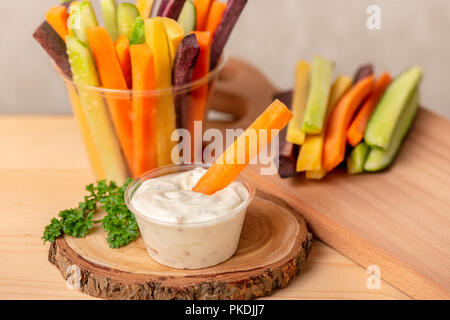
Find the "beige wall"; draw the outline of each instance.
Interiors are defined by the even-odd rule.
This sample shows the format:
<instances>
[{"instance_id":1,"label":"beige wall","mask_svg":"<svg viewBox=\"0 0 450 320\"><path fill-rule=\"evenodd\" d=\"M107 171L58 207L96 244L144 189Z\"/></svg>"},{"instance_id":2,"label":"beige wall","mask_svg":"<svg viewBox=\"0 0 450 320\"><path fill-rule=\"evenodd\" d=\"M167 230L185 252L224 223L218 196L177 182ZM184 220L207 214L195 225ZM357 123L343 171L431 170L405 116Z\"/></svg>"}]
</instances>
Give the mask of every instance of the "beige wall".
<instances>
[{"instance_id":1,"label":"beige wall","mask_svg":"<svg viewBox=\"0 0 450 320\"><path fill-rule=\"evenodd\" d=\"M293 67L299 58L309 59L317 53L335 61L337 72L352 74L360 63L373 62L378 72L388 70L396 74L410 65L417 64L423 67L425 74L422 92L423 105L450 118L449 93L450 84L450 1L446 0L251 0L228 46L229 53L247 60L258 66L280 88L292 87ZM0 15L0 113L61 113L70 112L61 81L52 69L49 60L31 37L34 28L39 24L47 7L58 2L58 0L32 0L12 1L0 0ZM382 11L382 30L371 31L366 28L366 10L369 4L378 4Z\"/></svg>"}]
</instances>

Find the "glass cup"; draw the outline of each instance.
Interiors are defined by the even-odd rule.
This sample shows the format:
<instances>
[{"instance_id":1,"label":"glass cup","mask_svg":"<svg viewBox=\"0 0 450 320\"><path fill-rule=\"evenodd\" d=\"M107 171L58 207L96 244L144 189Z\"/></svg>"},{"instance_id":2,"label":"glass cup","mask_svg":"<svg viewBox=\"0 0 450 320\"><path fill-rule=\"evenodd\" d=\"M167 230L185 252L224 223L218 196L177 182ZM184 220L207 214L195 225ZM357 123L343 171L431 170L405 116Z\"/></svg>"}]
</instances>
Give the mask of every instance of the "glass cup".
<instances>
[{"instance_id":1,"label":"glass cup","mask_svg":"<svg viewBox=\"0 0 450 320\"><path fill-rule=\"evenodd\" d=\"M233 256L237 249L247 209L255 196L255 189L253 185L243 174L236 180L242 183L249 193L249 198L238 207L231 211L224 217L199 223L182 224L162 222L153 219L135 209L132 204L132 199L135 192L145 181L166 175L188 171L201 167L208 169L208 165L172 165L154 169L134 180L128 187L125 194L125 201L128 208L135 215L143 239L149 254L154 260L163 265L178 269L202 269L217 265L227 260Z\"/></svg>"},{"instance_id":2,"label":"glass cup","mask_svg":"<svg viewBox=\"0 0 450 320\"><path fill-rule=\"evenodd\" d=\"M108 179L122 184L129 176L136 177L147 171L160 166L174 164L172 149L178 144L179 134L177 129L186 129L191 135L191 141L194 141L194 121L203 121L206 116L215 81L227 60L224 56L218 66L204 77L195 81L181 86L149 91L125 90L113 90L77 84L59 72L65 82L73 111L79 126L92 169L99 180Z\"/></svg>"}]
</instances>

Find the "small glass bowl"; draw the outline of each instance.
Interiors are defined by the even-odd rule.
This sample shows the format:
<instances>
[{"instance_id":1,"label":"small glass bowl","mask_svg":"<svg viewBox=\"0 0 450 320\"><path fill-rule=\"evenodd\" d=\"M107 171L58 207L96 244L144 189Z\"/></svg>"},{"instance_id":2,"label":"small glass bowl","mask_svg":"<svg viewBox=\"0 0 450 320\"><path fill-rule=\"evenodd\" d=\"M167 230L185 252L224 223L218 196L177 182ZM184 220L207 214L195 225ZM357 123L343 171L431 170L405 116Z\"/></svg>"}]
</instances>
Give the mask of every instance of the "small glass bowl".
<instances>
[{"instance_id":1,"label":"small glass bowl","mask_svg":"<svg viewBox=\"0 0 450 320\"><path fill-rule=\"evenodd\" d=\"M74 115L77 120L90 163L97 180L112 180L119 184L123 183L128 176L136 177L152 168L153 164L144 157L138 162L135 158L136 154L148 154L155 144L146 135L137 133L145 130L138 131L134 130L135 126L144 128L148 127L152 130L161 130L157 123L165 123L157 120L157 111L161 106L165 108L174 109L176 116L173 123L169 121L171 129L170 134L162 135L162 145L169 149L175 146L176 142L171 140L171 133L176 129L188 129L193 127L193 122L201 119L191 119L188 115L193 114L193 110L202 110L205 117L209 108L211 97L217 80L227 61L227 55L224 54L216 68L200 79L188 83L184 85L160 89L142 91L132 90L116 90L77 84L56 68L65 83ZM156 112L156 116L150 116Z\"/></svg>"},{"instance_id":2,"label":"small glass bowl","mask_svg":"<svg viewBox=\"0 0 450 320\"><path fill-rule=\"evenodd\" d=\"M177 269L202 269L217 265L227 260L233 256L237 249L247 209L255 196L255 188L248 178L241 174L237 181L241 182L249 193L249 198L225 217L198 223L180 224L157 221L141 213L134 208L131 201L135 192L145 181L166 175L188 171L198 168L208 168L208 165L196 164L194 165L172 165L159 168L150 171L133 181L128 187L125 194L125 201L128 208L135 216L149 255L160 264Z\"/></svg>"}]
</instances>

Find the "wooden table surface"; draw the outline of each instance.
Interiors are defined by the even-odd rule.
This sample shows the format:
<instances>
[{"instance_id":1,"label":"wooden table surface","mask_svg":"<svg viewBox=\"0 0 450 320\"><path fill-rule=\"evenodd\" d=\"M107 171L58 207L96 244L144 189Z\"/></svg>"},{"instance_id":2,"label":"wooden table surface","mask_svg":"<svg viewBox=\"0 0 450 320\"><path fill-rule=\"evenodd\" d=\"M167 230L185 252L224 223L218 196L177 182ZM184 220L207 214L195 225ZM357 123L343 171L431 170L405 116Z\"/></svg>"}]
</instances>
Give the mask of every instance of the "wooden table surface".
<instances>
[{"instance_id":1,"label":"wooden table surface","mask_svg":"<svg viewBox=\"0 0 450 320\"><path fill-rule=\"evenodd\" d=\"M60 210L76 206L84 194L84 186L94 180L73 118L69 116L0 116L0 123L0 219L0 299L87 299L91 297L68 288L56 268L47 261L48 244L43 245L41 238L44 227ZM370 275L363 268L319 241L314 241L310 258L305 268L297 278L288 288L278 291L270 298L281 299L409 299L409 297L383 281L378 289L367 289L367 280Z\"/></svg>"}]
</instances>

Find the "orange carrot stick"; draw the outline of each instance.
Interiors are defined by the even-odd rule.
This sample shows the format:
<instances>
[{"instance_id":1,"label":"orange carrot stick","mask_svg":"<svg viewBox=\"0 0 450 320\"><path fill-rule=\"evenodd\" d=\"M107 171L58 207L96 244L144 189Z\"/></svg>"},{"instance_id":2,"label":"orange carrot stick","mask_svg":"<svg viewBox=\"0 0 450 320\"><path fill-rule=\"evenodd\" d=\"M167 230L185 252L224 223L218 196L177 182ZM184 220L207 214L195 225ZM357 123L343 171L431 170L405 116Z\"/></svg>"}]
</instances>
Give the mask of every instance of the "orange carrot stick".
<instances>
[{"instance_id":1,"label":"orange carrot stick","mask_svg":"<svg viewBox=\"0 0 450 320\"><path fill-rule=\"evenodd\" d=\"M64 6L54 6L49 9L46 13L46 20L59 35L64 41L66 37L68 34L67 21L69 14L68 16L67 8Z\"/></svg>"},{"instance_id":2,"label":"orange carrot stick","mask_svg":"<svg viewBox=\"0 0 450 320\"><path fill-rule=\"evenodd\" d=\"M392 78L389 73L386 72L381 75L377 81L373 90L370 94L353 121L349 128L347 132L347 140L350 145L354 147L360 143L363 139L367 124L372 114L386 89L392 81Z\"/></svg>"},{"instance_id":3,"label":"orange carrot stick","mask_svg":"<svg viewBox=\"0 0 450 320\"><path fill-rule=\"evenodd\" d=\"M205 30L209 32L210 32L213 36L216 31L221 21L224 12L227 6L226 2L221 2L216 0L212 3L211 7L207 21Z\"/></svg>"},{"instance_id":4,"label":"orange carrot stick","mask_svg":"<svg viewBox=\"0 0 450 320\"><path fill-rule=\"evenodd\" d=\"M95 60L103 88L109 89L124 90L128 89L121 67L115 53L114 44L105 27L91 27L86 30L87 38ZM132 130L130 117L131 107L131 100L127 97L119 96L115 96L108 94L106 97L114 127L125 157L129 167L132 171L133 159Z\"/></svg>"},{"instance_id":5,"label":"orange carrot stick","mask_svg":"<svg viewBox=\"0 0 450 320\"><path fill-rule=\"evenodd\" d=\"M291 112L280 100L275 100L235 142L226 150L208 170L193 189L193 191L210 195L225 188L236 179L249 163L254 158L265 148L272 138L272 130L281 131L294 116ZM245 154L245 161L241 161L240 155ZM266 135L263 134L266 129Z\"/></svg>"},{"instance_id":6,"label":"orange carrot stick","mask_svg":"<svg viewBox=\"0 0 450 320\"><path fill-rule=\"evenodd\" d=\"M139 175L157 166L156 133L156 102L154 98L142 94L142 92L156 89L155 78L154 59L151 51L147 44L137 44L130 47L133 82L133 112L134 116L133 121L134 165L134 172L135 176Z\"/></svg>"},{"instance_id":7,"label":"orange carrot stick","mask_svg":"<svg viewBox=\"0 0 450 320\"><path fill-rule=\"evenodd\" d=\"M356 110L366 96L372 91L374 84L374 76L372 75L360 81L347 92L332 111L326 131L324 143L323 156L323 168L329 172L341 163L345 159L346 137L346 132Z\"/></svg>"},{"instance_id":8,"label":"orange carrot stick","mask_svg":"<svg viewBox=\"0 0 450 320\"><path fill-rule=\"evenodd\" d=\"M196 31L205 31L207 21L210 10L212 4L212 0L194 0L194 4L196 9L196 18L197 16L196 25Z\"/></svg>"},{"instance_id":9,"label":"orange carrot stick","mask_svg":"<svg viewBox=\"0 0 450 320\"><path fill-rule=\"evenodd\" d=\"M115 48L117 56L118 59L122 69L122 71L126 80L127 85L128 89L132 88L131 62L131 61L129 49L129 39L125 36L121 36L116 40L115 44Z\"/></svg>"},{"instance_id":10,"label":"orange carrot stick","mask_svg":"<svg viewBox=\"0 0 450 320\"><path fill-rule=\"evenodd\" d=\"M195 140L194 133L194 121L203 121L206 114L207 104L209 95L208 86L208 82L203 85L192 92L187 124L189 130L193 141ZM212 43L212 37L211 33L206 31L200 32L197 31L192 33L195 34L198 43L200 47L200 53L195 67L193 71L193 82L204 77L209 73L210 65L210 51Z\"/></svg>"}]
</instances>

